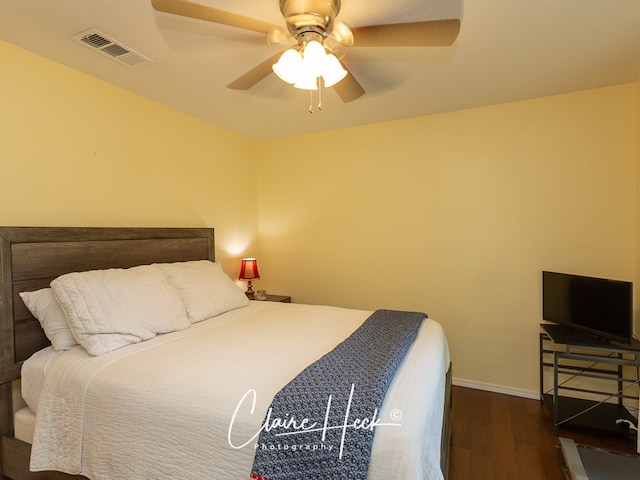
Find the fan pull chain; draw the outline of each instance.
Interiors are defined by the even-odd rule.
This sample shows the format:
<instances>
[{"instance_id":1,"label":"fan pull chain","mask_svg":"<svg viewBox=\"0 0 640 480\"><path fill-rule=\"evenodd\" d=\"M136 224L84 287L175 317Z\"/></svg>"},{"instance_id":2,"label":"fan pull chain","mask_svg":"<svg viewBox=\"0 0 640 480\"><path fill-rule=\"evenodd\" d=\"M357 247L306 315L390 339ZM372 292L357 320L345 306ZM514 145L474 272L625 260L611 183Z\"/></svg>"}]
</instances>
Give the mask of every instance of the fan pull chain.
<instances>
[{"instance_id":1,"label":"fan pull chain","mask_svg":"<svg viewBox=\"0 0 640 480\"><path fill-rule=\"evenodd\" d=\"M322 85L318 78L316 79L317 83L318 97L318 102L317 106L319 111L323 110L322 109ZM313 90L309 90L310 94L310 99L309 110L308 108L309 113L314 113L313 102Z\"/></svg>"}]
</instances>

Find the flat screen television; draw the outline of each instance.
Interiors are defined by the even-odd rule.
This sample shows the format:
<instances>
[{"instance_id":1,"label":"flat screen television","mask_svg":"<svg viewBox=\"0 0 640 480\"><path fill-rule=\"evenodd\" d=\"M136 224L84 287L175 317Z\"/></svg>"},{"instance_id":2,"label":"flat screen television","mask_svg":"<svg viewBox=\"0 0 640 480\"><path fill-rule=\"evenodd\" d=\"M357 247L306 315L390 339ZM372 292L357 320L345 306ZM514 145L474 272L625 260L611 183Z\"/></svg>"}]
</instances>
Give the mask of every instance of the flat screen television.
<instances>
[{"instance_id":1,"label":"flat screen television","mask_svg":"<svg viewBox=\"0 0 640 480\"><path fill-rule=\"evenodd\" d=\"M598 278L562 273L543 271L542 279L543 287L543 319L567 328L603 339L611 340L628 345L632 343L633 325L633 286L631 282Z\"/></svg>"}]
</instances>

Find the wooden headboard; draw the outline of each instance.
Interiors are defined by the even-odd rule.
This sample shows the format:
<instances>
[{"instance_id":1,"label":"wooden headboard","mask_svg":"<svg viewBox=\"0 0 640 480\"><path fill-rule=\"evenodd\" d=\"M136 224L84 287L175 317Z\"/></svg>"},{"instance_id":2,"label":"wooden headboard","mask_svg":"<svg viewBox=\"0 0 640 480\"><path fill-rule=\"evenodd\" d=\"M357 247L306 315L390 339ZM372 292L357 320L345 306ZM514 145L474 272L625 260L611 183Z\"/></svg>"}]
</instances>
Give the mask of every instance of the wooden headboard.
<instances>
[{"instance_id":1,"label":"wooden headboard","mask_svg":"<svg viewBox=\"0 0 640 480\"><path fill-rule=\"evenodd\" d=\"M159 262L172 262L205 259L214 260L214 230L210 228L85 228L63 227L0 227L0 385L19 378L21 363L35 352L49 344L38 322L25 307L19 296L20 291L31 291L46 287L56 276L75 271L111 268L126 268L137 265Z\"/></svg>"}]
</instances>

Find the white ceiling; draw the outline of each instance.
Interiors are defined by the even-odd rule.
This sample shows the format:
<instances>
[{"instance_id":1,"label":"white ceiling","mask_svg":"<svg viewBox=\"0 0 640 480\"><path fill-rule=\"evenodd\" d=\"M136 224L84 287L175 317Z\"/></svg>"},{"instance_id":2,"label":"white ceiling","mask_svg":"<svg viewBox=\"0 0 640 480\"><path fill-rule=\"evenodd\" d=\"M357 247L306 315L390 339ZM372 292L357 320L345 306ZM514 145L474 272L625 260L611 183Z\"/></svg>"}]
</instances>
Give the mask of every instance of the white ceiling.
<instances>
[{"instance_id":1,"label":"white ceiling","mask_svg":"<svg viewBox=\"0 0 640 480\"><path fill-rule=\"evenodd\" d=\"M309 114L309 92L297 90L271 75L246 92L227 89L227 84L283 47L270 47L262 34L154 12L149 0L1 0L0 5L0 39L7 42L252 139L262 140L400 119L631 82L640 79L640 0L425 0L401 0L378 2L367 0L344 0L338 19L353 26L448 18L461 18L461 32L453 47L421 48L349 48L343 61L366 90L366 95L345 105L331 89L323 91L323 110ZM71 40L71 36L93 27L149 58L152 62L129 68ZM283 25L277 0L193 0L225 10Z\"/></svg>"}]
</instances>

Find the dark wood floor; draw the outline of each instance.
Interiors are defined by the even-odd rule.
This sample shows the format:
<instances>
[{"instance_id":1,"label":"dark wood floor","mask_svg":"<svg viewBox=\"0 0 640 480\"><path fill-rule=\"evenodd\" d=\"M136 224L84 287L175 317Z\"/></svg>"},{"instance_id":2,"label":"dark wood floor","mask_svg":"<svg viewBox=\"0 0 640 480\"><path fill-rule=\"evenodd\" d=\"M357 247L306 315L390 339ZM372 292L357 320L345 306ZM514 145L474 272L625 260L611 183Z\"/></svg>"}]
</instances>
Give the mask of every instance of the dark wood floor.
<instances>
[{"instance_id":1,"label":"dark wood floor","mask_svg":"<svg viewBox=\"0 0 640 480\"><path fill-rule=\"evenodd\" d=\"M467 388L453 387L453 425L449 480L563 480L557 448L550 418L545 408L539 401ZM585 444L631 454L636 453L635 437L608 436L598 432L583 430L579 431L562 429L560 435Z\"/></svg>"}]
</instances>

